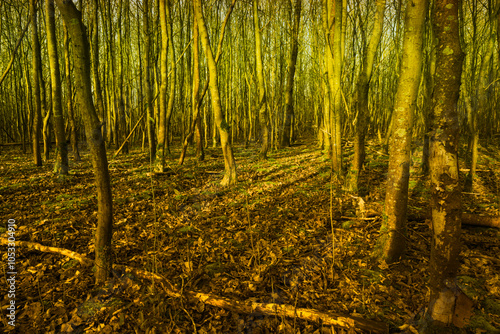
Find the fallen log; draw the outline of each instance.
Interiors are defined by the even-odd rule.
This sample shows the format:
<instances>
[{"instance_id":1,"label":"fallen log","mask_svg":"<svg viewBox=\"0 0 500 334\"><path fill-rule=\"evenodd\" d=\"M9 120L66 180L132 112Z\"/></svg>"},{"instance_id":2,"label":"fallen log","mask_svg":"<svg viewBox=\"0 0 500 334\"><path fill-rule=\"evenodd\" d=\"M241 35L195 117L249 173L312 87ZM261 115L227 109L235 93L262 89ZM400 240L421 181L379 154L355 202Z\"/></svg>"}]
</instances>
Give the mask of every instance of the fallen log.
<instances>
[{"instance_id":1,"label":"fallen log","mask_svg":"<svg viewBox=\"0 0 500 334\"><path fill-rule=\"evenodd\" d=\"M496 228L500 228L500 216L485 216L477 214L466 213L462 213L461 217L462 225L479 226ZM412 215L408 217L408 220L422 221L431 219L430 213L426 215L422 214ZM360 219L354 217L350 219Z\"/></svg>"},{"instance_id":2,"label":"fallen log","mask_svg":"<svg viewBox=\"0 0 500 334\"><path fill-rule=\"evenodd\" d=\"M388 333L388 327L385 323L369 320L354 316L323 312L315 309L297 308L291 305L271 303L261 303L250 301L238 301L212 294L193 291L186 291L180 292L165 278L161 275L121 265L114 265L114 269L131 274L144 279L157 281L165 292L169 297L179 298L185 296L194 301L199 301L212 306L222 308L236 313L255 314L273 316L282 316L316 322L320 322L324 325L336 326L348 329L359 329L371 333ZM54 247L45 246L38 243L22 241L16 241L16 247L22 246L31 249L63 255L78 261L83 265L87 266L93 264L93 260L70 250ZM5 238L0 238L0 244L7 244L10 242Z\"/></svg>"},{"instance_id":3,"label":"fallen log","mask_svg":"<svg viewBox=\"0 0 500 334\"><path fill-rule=\"evenodd\" d=\"M496 228L500 228L500 217L496 216L483 216L475 214L463 213L462 214L462 224L477 226L491 227Z\"/></svg>"}]
</instances>

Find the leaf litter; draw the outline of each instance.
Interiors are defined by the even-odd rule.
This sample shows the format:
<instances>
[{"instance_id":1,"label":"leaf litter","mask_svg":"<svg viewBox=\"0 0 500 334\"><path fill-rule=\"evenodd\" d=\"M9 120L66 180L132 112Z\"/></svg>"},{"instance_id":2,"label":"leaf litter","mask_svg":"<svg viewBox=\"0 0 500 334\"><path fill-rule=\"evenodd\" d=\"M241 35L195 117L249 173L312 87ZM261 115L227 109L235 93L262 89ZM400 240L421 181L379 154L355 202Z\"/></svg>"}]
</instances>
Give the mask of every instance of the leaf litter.
<instances>
[{"instance_id":1,"label":"leaf litter","mask_svg":"<svg viewBox=\"0 0 500 334\"><path fill-rule=\"evenodd\" d=\"M110 161L113 196L114 224L113 239L114 263L161 274L181 291L199 291L235 300L292 305L298 308L312 308L325 312L334 312L387 323L392 332L411 322L426 304L431 235L427 221L420 218L427 209L429 195L426 182L414 167L410 183L408 251L404 259L393 265L378 264L370 256L377 238L383 204L387 157L378 153L381 149L368 150L367 164L362 176L361 197L353 196L342 190L336 190L333 211L330 211L330 181L329 162L311 142L271 153L268 161L254 160L259 147L235 148L239 183L230 189L218 186L223 173L222 159L215 150L208 149L206 162L198 162L191 158L181 167L172 162L171 173L152 174L147 154L137 151ZM23 332L128 333L331 333L330 328L320 323L277 316L239 313L182 298L173 298L149 281L127 274L112 278L106 287L94 287L92 270L57 254L43 253L18 247L17 255L18 286L16 328ZM4 168L0 169L0 215L3 221L17 219L17 239L70 250L93 259L93 239L97 220L95 188L88 155L83 155L83 163L72 162L70 176L58 177L52 173L51 162L39 168L32 167L29 155L18 160L19 153L5 152L1 157ZM475 304L475 310L468 327L471 332L494 332L500 328L500 243L498 229L466 226L463 230L463 246L458 280L462 288ZM500 158L482 151L485 157L472 194L463 194L464 210L499 216ZM11 329L2 316L3 332ZM7 295L2 297L2 310L7 306ZM336 332L348 332L337 327Z\"/></svg>"}]
</instances>

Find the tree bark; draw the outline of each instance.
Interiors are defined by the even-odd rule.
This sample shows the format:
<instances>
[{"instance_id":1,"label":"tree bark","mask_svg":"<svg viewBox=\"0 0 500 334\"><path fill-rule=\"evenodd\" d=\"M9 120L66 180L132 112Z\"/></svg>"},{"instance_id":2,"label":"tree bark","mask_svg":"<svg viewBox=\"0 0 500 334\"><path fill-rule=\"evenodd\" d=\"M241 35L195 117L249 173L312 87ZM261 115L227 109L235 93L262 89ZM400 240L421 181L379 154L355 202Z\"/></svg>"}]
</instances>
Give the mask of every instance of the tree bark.
<instances>
[{"instance_id":1,"label":"tree bark","mask_svg":"<svg viewBox=\"0 0 500 334\"><path fill-rule=\"evenodd\" d=\"M293 102L293 97L294 81L298 50L298 43L299 31L301 12L302 0L295 0L293 20L292 36L290 53L288 61L287 80L285 91L285 111L283 129L281 140L281 147L291 146L290 136L291 138L291 130L292 118L294 117ZM292 15L291 2L287 1L289 8L290 18Z\"/></svg>"},{"instance_id":2,"label":"tree bark","mask_svg":"<svg viewBox=\"0 0 500 334\"><path fill-rule=\"evenodd\" d=\"M258 99L259 121L261 129L262 139L262 146L259 155L261 159L267 159L267 153L269 149L269 117L267 107L265 88L262 54L262 36L260 30L258 11L258 0L253 0L253 17L255 40L255 49L256 71L258 90Z\"/></svg>"},{"instance_id":3,"label":"tree bark","mask_svg":"<svg viewBox=\"0 0 500 334\"><path fill-rule=\"evenodd\" d=\"M179 160L179 164L182 165L184 161L188 145L194 134L196 138L198 160L200 161L204 160L204 155L202 139L203 137L201 130L200 103L200 88L199 51L199 34L197 21L193 19L193 54L192 97L192 109L193 121L190 126L189 132L184 141L181 153Z\"/></svg>"},{"instance_id":4,"label":"tree bark","mask_svg":"<svg viewBox=\"0 0 500 334\"><path fill-rule=\"evenodd\" d=\"M94 93L96 104L97 113L104 121L105 117L105 112L104 101L99 73L99 20L98 16L99 0L93 0L93 5L92 22L93 26L91 39L92 37L92 68L94 88ZM103 135L105 139L108 131L111 131L111 126L110 121L103 126Z\"/></svg>"},{"instance_id":5,"label":"tree bark","mask_svg":"<svg viewBox=\"0 0 500 334\"><path fill-rule=\"evenodd\" d=\"M490 7L489 20L489 32L487 32L487 45L484 56L482 58L478 76L479 80L476 90L477 102L477 108L471 107L470 97L469 96L468 106L469 112L471 138L470 149L470 170L466 178L464 189L467 192L472 192L474 179L476 178L476 174L478 158L479 138L479 126L478 122L480 118L481 120L480 113L484 119L491 107L491 101L488 100L489 76L489 71L495 46L495 31L496 19L493 15L494 9ZM488 23L484 29L488 30Z\"/></svg>"},{"instance_id":6,"label":"tree bark","mask_svg":"<svg viewBox=\"0 0 500 334\"><path fill-rule=\"evenodd\" d=\"M65 66L65 81L67 92L67 109L70 126L70 139L75 161L79 161L81 160L79 152L77 138L78 138L73 105L73 88L71 74L70 52L68 31L65 23L63 23L64 37L64 44Z\"/></svg>"},{"instance_id":7,"label":"tree bark","mask_svg":"<svg viewBox=\"0 0 500 334\"><path fill-rule=\"evenodd\" d=\"M389 161L388 178L386 187L385 212L380 231L380 235L375 252L376 257L389 263L395 262L403 255L406 245L406 229L409 173L413 117L416 106L416 100L420 81L422 60L423 29L427 11L427 0L409 3L406 10L405 26L402 61L392 120L393 120L393 129L389 149Z\"/></svg>"},{"instance_id":8,"label":"tree bark","mask_svg":"<svg viewBox=\"0 0 500 334\"><path fill-rule=\"evenodd\" d=\"M214 114L215 125L217 126L220 136L225 165L225 174L223 179L220 185L227 186L235 184L237 181L236 165L231 145L229 141L229 126L226 121L223 114L222 109L218 84L218 77L216 64L210 44L207 29L202 12L201 0L193 0L195 16L198 24L200 38L207 60L209 72L209 84L211 95L212 107Z\"/></svg>"},{"instance_id":9,"label":"tree bark","mask_svg":"<svg viewBox=\"0 0 500 334\"><path fill-rule=\"evenodd\" d=\"M30 9L32 33L32 50L33 54L32 63L32 69L33 89L32 89L34 101L33 118L33 131L32 135L33 155L34 162L36 166L42 166L41 153L39 143L42 126L41 104L40 91L40 83L39 78L41 70L41 61L40 46L37 27L38 27L37 17L36 0L30 0Z\"/></svg>"},{"instance_id":10,"label":"tree bark","mask_svg":"<svg viewBox=\"0 0 500 334\"><path fill-rule=\"evenodd\" d=\"M105 143L101 131L102 124L100 122L93 103L91 82L90 49L85 25L83 24L81 14L71 1L56 0L57 5L66 24L72 41L73 49L76 90L79 103L82 109L87 140L91 153L96 183L98 202L97 231L96 229L95 246L96 284L101 286L105 282L112 267L111 245L112 229L112 197Z\"/></svg>"},{"instance_id":11,"label":"tree bark","mask_svg":"<svg viewBox=\"0 0 500 334\"><path fill-rule=\"evenodd\" d=\"M147 112L146 123L147 121L147 131L150 156L152 160L156 156L155 133L154 119L153 98L151 78L151 41L149 27L149 17L150 13L149 4L149 0L143 0L143 6L144 10L143 17L143 25L144 47L144 83L145 87L144 90L146 94L146 101L145 101Z\"/></svg>"},{"instance_id":12,"label":"tree bark","mask_svg":"<svg viewBox=\"0 0 500 334\"><path fill-rule=\"evenodd\" d=\"M170 144L168 138L171 132L170 129L170 122L173 110L175 100L176 80L176 71L175 50L173 40L173 25L171 13L171 4L169 0L167 0L165 9L166 13L167 33L168 40L169 56L171 67L170 71L171 75L169 97L166 112L166 118L165 122L166 128L166 137L165 144L168 154L170 154Z\"/></svg>"},{"instance_id":13,"label":"tree bark","mask_svg":"<svg viewBox=\"0 0 500 334\"><path fill-rule=\"evenodd\" d=\"M61 82L57 49L56 31L55 22L55 13L54 0L46 0L46 14L47 44L49 59L51 79L52 107L54 118L54 124L56 139L56 145L58 150L54 167L54 172L64 175L68 174L69 167L68 160L68 152L66 140L64 124L62 103Z\"/></svg>"},{"instance_id":14,"label":"tree bark","mask_svg":"<svg viewBox=\"0 0 500 334\"><path fill-rule=\"evenodd\" d=\"M169 38L166 9L168 0L160 0L159 3L161 35L160 66L161 82L159 92L159 116L158 137L158 141L156 151L155 171L162 173L165 171L165 144L167 140L167 127L166 123L167 119L167 99L168 77L168 56Z\"/></svg>"},{"instance_id":15,"label":"tree bark","mask_svg":"<svg viewBox=\"0 0 500 334\"><path fill-rule=\"evenodd\" d=\"M356 125L354 144L354 155L352 164L349 173L348 182L349 190L354 193L358 193L359 174L364 163L365 155L365 140L367 125L369 119L368 96L373 66L375 57L382 34L384 15L386 4L386 0L380 0L376 2L376 10L374 26L366 53L363 59L363 66L358 80L356 89L355 106L357 114L355 127Z\"/></svg>"},{"instance_id":16,"label":"tree bark","mask_svg":"<svg viewBox=\"0 0 500 334\"><path fill-rule=\"evenodd\" d=\"M436 0L433 18L433 27L437 42L435 85L433 95L433 120L430 151L431 201L433 238L431 248L430 271L430 299L427 314L428 322L432 327L452 325L457 298L456 276L459 265L461 222L461 193L458 174L458 158L457 153L459 137L459 121L457 109L460 88L463 56L459 40L458 0Z\"/></svg>"}]
</instances>

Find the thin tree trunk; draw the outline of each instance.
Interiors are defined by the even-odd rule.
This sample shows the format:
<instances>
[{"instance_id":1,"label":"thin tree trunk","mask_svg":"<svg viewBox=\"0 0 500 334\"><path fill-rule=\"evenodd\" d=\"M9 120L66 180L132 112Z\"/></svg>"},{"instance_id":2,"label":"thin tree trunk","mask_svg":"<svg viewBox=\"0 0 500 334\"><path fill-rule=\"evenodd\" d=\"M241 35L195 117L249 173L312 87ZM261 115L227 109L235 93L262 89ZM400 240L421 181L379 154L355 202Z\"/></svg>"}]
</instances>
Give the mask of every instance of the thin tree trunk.
<instances>
[{"instance_id":1,"label":"thin tree trunk","mask_svg":"<svg viewBox=\"0 0 500 334\"><path fill-rule=\"evenodd\" d=\"M34 162L37 167L42 165L41 153L39 143L42 127L41 103L40 92L40 83L39 78L41 70L41 61L40 46L37 29L38 25L37 20L36 0L30 0L30 9L32 32L32 50L33 54L32 61L32 67L33 89L32 89L34 101L33 118L33 130L32 134L33 156Z\"/></svg>"},{"instance_id":2,"label":"thin tree trunk","mask_svg":"<svg viewBox=\"0 0 500 334\"><path fill-rule=\"evenodd\" d=\"M216 63L210 45L209 38L202 11L201 0L193 0L195 17L198 23L200 38L207 60L209 71L210 83L209 83L215 123L219 131L221 141L221 145L224 157L225 165L225 175L220 185L227 186L235 184L237 181L236 165L231 145L229 141L229 126L223 116L218 83L218 77Z\"/></svg>"},{"instance_id":3,"label":"thin tree trunk","mask_svg":"<svg viewBox=\"0 0 500 334\"><path fill-rule=\"evenodd\" d=\"M169 96L166 113L166 118L165 122L166 128L166 133L167 135L165 144L168 154L170 154L170 147L168 137L169 134L171 134L170 126L170 122L173 110L175 100L176 80L176 71L175 50L173 40L173 24L171 12L171 4L169 0L167 0L165 9L166 13L167 29L168 44L169 52L169 56L171 67L171 75Z\"/></svg>"},{"instance_id":4,"label":"thin tree trunk","mask_svg":"<svg viewBox=\"0 0 500 334\"><path fill-rule=\"evenodd\" d=\"M92 68L94 87L94 94L96 103L96 107L98 115L104 120L105 118L105 113L104 100L102 94L101 81L99 75L99 29L98 14L99 0L94 0L92 18L93 27L92 30ZM103 127L103 134L106 139L106 133L110 131L111 125L110 123L106 123Z\"/></svg>"},{"instance_id":5,"label":"thin tree trunk","mask_svg":"<svg viewBox=\"0 0 500 334\"><path fill-rule=\"evenodd\" d=\"M434 87L434 79L436 63L436 47L434 41L434 36L432 32L432 26L429 30L429 36L427 39L428 46L431 50L427 60L426 69L424 73L425 87L423 111L424 125L424 140L422 154L421 170L423 175L428 175L429 171L429 158L430 136L432 105L431 100Z\"/></svg>"},{"instance_id":6,"label":"thin tree trunk","mask_svg":"<svg viewBox=\"0 0 500 334\"><path fill-rule=\"evenodd\" d=\"M79 161L81 160L78 147L77 136L77 129L75 119L73 104L73 91L71 73L69 42L69 38L67 28L64 22L63 24L64 34L64 44L65 66L65 80L67 92L67 104L68 114L71 132L70 139L74 156L75 161Z\"/></svg>"},{"instance_id":7,"label":"thin tree trunk","mask_svg":"<svg viewBox=\"0 0 500 334\"><path fill-rule=\"evenodd\" d=\"M374 26L366 53L364 57L362 71L357 82L355 102L355 107L357 112L355 137L354 144L354 155L352 165L349 174L348 184L350 191L357 193L359 186L359 174L364 163L365 155L365 139L369 115L368 102L368 96L372 72L374 61L380 40L381 40L386 2L385 0L381 0L376 2L377 9L376 10Z\"/></svg>"},{"instance_id":8,"label":"thin tree trunk","mask_svg":"<svg viewBox=\"0 0 500 334\"><path fill-rule=\"evenodd\" d=\"M293 20L292 36L290 54L288 61L287 80L285 91L285 111L283 129L281 140L281 147L291 146L290 145L292 118L294 117L293 102L293 95L295 71L298 52L298 42L302 0L295 0ZM287 1L289 8L289 15L292 16L292 3Z\"/></svg>"},{"instance_id":9,"label":"thin tree trunk","mask_svg":"<svg viewBox=\"0 0 500 334\"><path fill-rule=\"evenodd\" d=\"M158 140L156 154L155 168L156 172L165 172L165 144L167 141L167 127L166 123L167 115L167 98L168 76L168 56L169 38L167 18L166 9L168 0L160 0L159 3L161 35L160 65L161 81L159 91L159 115Z\"/></svg>"},{"instance_id":10,"label":"thin tree trunk","mask_svg":"<svg viewBox=\"0 0 500 334\"><path fill-rule=\"evenodd\" d=\"M193 79L192 90L192 107L193 121L194 127L192 124L188 134L184 140L183 146L179 160L179 164L182 165L184 161L188 145L193 135L197 136L197 151L199 151L202 156L204 155L203 151L202 138L200 128L198 127L198 123L201 123L200 110L200 95L199 88L200 84L199 57L199 33L197 21L193 19L193 74L192 81Z\"/></svg>"},{"instance_id":11,"label":"thin tree trunk","mask_svg":"<svg viewBox=\"0 0 500 334\"><path fill-rule=\"evenodd\" d=\"M404 253L406 245L406 229L409 175L413 117L421 74L422 60L423 29L427 10L427 0L423 0L407 6L406 13L402 61L392 119L394 124L389 147L389 161L388 178L386 187L385 208L385 213L375 254L379 259L391 263L398 260Z\"/></svg>"},{"instance_id":12,"label":"thin tree trunk","mask_svg":"<svg viewBox=\"0 0 500 334\"><path fill-rule=\"evenodd\" d=\"M95 240L96 285L103 285L107 279L112 266L111 238L112 234L112 197L105 143L101 131L102 126L93 103L91 82L90 49L85 26L82 21L81 13L71 1L56 0L63 19L67 26L73 45L76 90L79 104L82 108L88 146L90 148L95 176L98 199L98 218Z\"/></svg>"},{"instance_id":13,"label":"thin tree trunk","mask_svg":"<svg viewBox=\"0 0 500 334\"><path fill-rule=\"evenodd\" d=\"M149 0L143 0L143 6L144 10L143 17L143 35L145 40L144 43L144 82L146 95L146 99L147 119L146 117L149 149L150 157L153 158L156 156L155 133L154 124L154 119L153 98L151 78L151 58L150 60L151 52L151 40L149 28L149 17L150 13L149 4Z\"/></svg>"},{"instance_id":14,"label":"thin tree trunk","mask_svg":"<svg viewBox=\"0 0 500 334\"><path fill-rule=\"evenodd\" d=\"M126 122L126 118L123 81L124 73L124 52L123 33L122 29L123 23L123 2L128 0L120 0L117 10L118 12L117 25L118 29L117 36L118 62L118 68L116 90L116 111L115 115L116 119L116 145L117 147L124 142L122 151L124 154L128 153L128 142L125 140L127 136Z\"/></svg>"},{"instance_id":15,"label":"thin tree trunk","mask_svg":"<svg viewBox=\"0 0 500 334\"><path fill-rule=\"evenodd\" d=\"M491 103L488 99L487 93L489 84L489 76L488 74L493 53L495 46L495 31L494 27L496 18L490 13L489 23L490 27L490 31L488 33L487 46L485 49L485 54L482 59L479 74L479 81L477 91L477 108L470 108L471 114L471 122L470 126L471 132L471 143L470 148L471 160L470 169L466 179L464 190L470 193L473 189L473 184L476 174L478 157L479 137L479 132L478 125L479 113L486 116Z\"/></svg>"},{"instance_id":16,"label":"thin tree trunk","mask_svg":"<svg viewBox=\"0 0 500 334\"><path fill-rule=\"evenodd\" d=\"M46 16L47 38L47 43L49 58L51 78L52 106L54 117L54 124L56 139L56 145L58 150L54 167L54 172L64 175L68 174L69 167L68 160L68 153L64 125L62 101L61 84L57 49L54 0L46 0Z\"/></svg>"},{"instance_id":17,"label":"thin tree trunk","mask_svg":"<svg viewBox=\"0 0 500 334\"><path fill-rule=\"evenodd\" d=\"M255 39L256 72L258 88L258 100L259 120L262 136L262 146L260 152L260 159L267 159L267 153L269 149L269 117L268 115L265 88L262 58L262 38L260 28L258 13L258 0L253 0L253 15Z\"/></svg>"}]
</instances>

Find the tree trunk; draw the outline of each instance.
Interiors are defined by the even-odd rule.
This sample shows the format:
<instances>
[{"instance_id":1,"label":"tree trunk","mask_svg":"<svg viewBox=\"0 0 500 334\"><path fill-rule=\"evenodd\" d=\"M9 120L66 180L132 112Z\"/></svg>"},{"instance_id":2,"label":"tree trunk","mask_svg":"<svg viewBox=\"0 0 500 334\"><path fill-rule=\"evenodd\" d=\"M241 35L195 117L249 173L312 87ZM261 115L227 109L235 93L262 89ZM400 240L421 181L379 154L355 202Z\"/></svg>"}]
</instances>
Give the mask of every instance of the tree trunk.
<instances>
[{"instance_id":1,"label":"tree trunk","mask_svg":"<svg viewBox=\"0 0 500 334\"><path fill-rule=\"evenodd\" d=\"M168 138L168 135L171 134L170 126L170 122L173 110L175 100L176 80L176 71L175 50L173 40L173 25L171 13L171 5L169 0L167 0L166 7L165 6L166 13L167 31L169 54L169 58L171 66L170 86L169 97L166 112L166 118L165 122L166 128L166 139L165 144L168 154L170 154L170 146Z\"/></svg>"},{"instance_id":2,"label":"tree trunk","mask_svg":"<svg viewBox=\"0 0 500 334\"><path fill-rule=\"evenodd\" d=\"M92 22L93 26L92 31L92 68L94 87L94 94L96 103L96 107L98 115L104 120L105 118L105 113L104 100L102 94L101 81L99 75L99 30L98 11L99 3L98 5L99 0L94 0L92 18ZM110 121L103 126L103 135L106 139L106 134L111 128Z\"/></svg>"},{"instance_id":3,"label":"tree trunk","mask_svg":"<svg viewBox=\"0 0 500 334\"><path fill-rule=\"evenodd\" d=\"M179 164L182 165L184 161L188 144L192 137L195 136L195 140L197 147L197 156L199 161L204 160L203 139L203 134L201 130L200 101L200 93L199 89L200 85L199 56L199 34L197 21L193 19L193 74L192 79L193 83L192 86L192 109L193 121L190 126L189 132L185 139L179 160Z\"/></svg>"},{"instance_id":4,"label":"tree trunk","mask_svg":"<svg viewBox=\"0 0 500 334\"><path fill-rule=\"evenodd\" d=\"M424 76L425 87L423 108L424 128L424 139L422 153L421 170L423 175L428 175L429 171L429 158L430 136L432 105L431 101L433 88L434 88L434 79L436 64L436 51L434 35L431 28L427 30L429 35L427 38L428 47L427 48L431 50L428 56L425 69Z\"/></svg>"},{"instance_id":5,"label":"tree trunk","mask_svg":"<svg viewBox=\"0 0 500 334\"><path fill-rule=\"evenodd\" d=\"M146 117L149 149L150 157L155 158L156 154L154 119L153 98L151 78L151 56L151 40L149 28L149 17L150 13L149 4L149 0L143 0L143 6L144 10L143 17L144 50L144 83L145 87L144 90L146 94L146 99L145 103L147 111L147 119Z\"/></svg>"},{"instance_id":6,"label":"tree trunk","mask_svg":"<svg viewBox=\"0 0 500 334\"><path fill-rule=\"evenodd\" d=\"M292 118L294 117L293 104L293 95L295 71L298 52L298 42L302 0L295 0L293 22L291 46L290 53L288 61L287 80L285 91L285 111L283 129L281 140L281 147L291 146L290 136L291 138L291 130ZM289 16L292 16L291 2L287 1L289 8Z\"/></svg>"},{"instance_id":7,"label":"tree trunk","mask_svg":"<svg viewBox=\"0 0 500 334\"><path fill-rule=\"evenodd\" d=\"M49 58L51 78L52 106L54 117L54 124L56 139L56 145L58 150L54 167L54 172L64 175L68 174L69 167L68 162L68 153L64 125L62 102L61 85L59 66L59 62L57 49L54 0L46 0L46 16L47 38L47 43Z\"/></svg>"},{"instance_id":8,"label":"tree trunk","mask_svg":"<svg viewBox=\"0 0 500 334\"><path fill-rule=\"evenodd\" d=\"M161 35L160 66L161 80L159 92L159 115L158 138L156 152L155 171L163 173L165 170L165 143L167 140L167 128L166 124L167 106L168 69L168 54L169 38L167 20L166 14L167 0L160 0L159 3Z\"/></svg>"},{"instance_id":9,"label":"tree trunk","mask_svg":"<svg viewBox=\"0 0 500 334\"><path fill-rule=\"evenodd\" d=\"M495 28L496 23L492 13L494 9L490 9L489 25L490 30L487 34L487 46L485 49L485 53L482 59L478 76L479 80L477 90L476 89L477 102L476 109L470 106L471 102L469 101L470 128L471 134L470 153L471 157L470 162L470 170L466 178L464 190L467 192L472 192L473 188L473 184L476 174L478 158L479 136L478 119L481 118L479 114L480 113L485 116L487 115L491 105L491 101L488 101L489 73L490 64L495 46ZM487 24L485 29L489 29Z\"/></svg>"},{"instance_id":10,"label":"tree trunk","mask_svg":"<svg viewBox=\"0 0 500 334\"><path fill-rule=\"evenodd\" d=\"M385 213L380 231L380 235L375 252L376 257L389 263L395 262L403 255L405 248L409 175L412 131L413 118L421 73L422 58L423 31L427 10L427 0L407 4L403 45L402 63L392 118L393 126L389 148L389 161L388 178L386 187L385 208Z\"/></svg>"},{"instance_id":11,"label":"tree trunk","mask_svg":"<svg viewBox=\"0 0 500 334\"><path fill-rule=\"evenodd\" d=\"M457 152L459 136L459 122L457 108L460 87L463 56L460 44L459 31L458 8L460 1L456 0L436 0L433 18L433 27L437 42L435 85L433 95L433 120L430 151L431 201L433 240L431 246L430 273L430 299L427 313L428 321L431 326L446 326L452 323L457 299L456 276L459 264L461 221L461 193L459 185Z\"/></svg>"},{"instance_id":12,"label":"tree trunk","mask_svg":"<svg viewBox=\"0 0 500 334\"><path fill-rule=\"evenodd\" d=\"M256 70L258 89L258 100L259 120L262 136L262 146L260 152L260 159L267 159L267 153L269 149L269 119L267 107L264 78L262 56L262 38L260 28L258 13L258 0L253 0L253 16L255 40L255 48Z\"/></svg>"},{"instance_id":13,"label":"tree trunk","mask_svg":"<svg viewBox=\"0 0 500 334\"><path fill-rule=\"evenodd\" d=\"M195 16L198 25L201 43L205 52L208 65L210 82L209 84L211 95L212 107L214 114L215 125L216 125L219 131L221 141L221 145L224 157L225 165L225 175L221 183L224 186L235 184L237 181L236 165L231 145L229 141L229 126L223 116L218 83L218 77L216 63L210 45L209 38L202 11L201 0L193 0Z\"/></svg>"},{"instance_id":14,"label":"tree trunk","mask_svg":"<svg viewBox=\"0 0 500 334\"><path fill-rule=\"evenodd\" d=\"M70 55L69 44L69 38L67 28L63 22L64 36L64 44L65 66L65 80L67 92L67 104L68 114L70 126L70 139L75 161L79 161L81 160L78 147L77 136L77 129L75 119L73 104L73 93L71 73Z\"/></svg>"},{"instance_id":15,"label":"tree trunk","mask_svg":"<svg viewBox=\"0 0 500 334\"><path fill-rule=\"evenodd\" d=\"M386 0L376 1L377 6L374 25L367 50L363 60L363 66L358 80L356 89L355 106L357 114L355 127L356 125L354 144L354 156L347 182L350 192L358 193L359 174L364 163L365 155L365 139L367 127L367 123L369 118L368 99L369 89L374 61L382 33L384 19L385 5Z\"/></svg>"},{"instance_id":16,"label":"tree trunk","mask_svg":"<svg viewBox=\"0 0 500 334\"><path fill-rule=\"evenodd\" d=\"M337 176L341 176L343 171L342 160L341 133L341 120L342 98L341 86L343 38L342 35L342 19L345 8L342 0L323 0L323 29L325 34L326 44L326 66L328 75L330 107L329 117L331 150L331 157L332 169Z\"/></svg>"},{"instance_id":17,"label":"tree trunk","mask_svg":"<svg viewBox=\"0 0 500 334\"><path fill-rule=\"evenodd\" d=\"M41 153L39 144L40 136L42 129L41 101L40 94L40 83L39 78L41 70L41 61L40 46L37 29L38 25L37 20L36 0L30 0L30 9L32 32L32 50L33 54L32 63L32 67L33 89L32 89L34 101L33 118L33 131L32 135L33 155L34 162L37 167L42 165Z\"/></svg>"},{"instance_id":18,"label":"tree trunk","mask_svg":"<svg viewBox=\"0 0 500 334\"><path fill-rule=\"evenodd\" d=\"M91 82L90 49L85 25L83 24L81 14L71 1L56 0L59 9L62 17L67 26L73 45L73 49L76 90L79 103L82 109L87 140L91 153L96 182L98 205L97 227L95 241L96 285L102 285L107 279L112 266L111 248L112 226L112 198L109 171L104 140L101 131L101 125L93 103Z\"/></svg>"},{"instance_id":19,"label":"tree trunk","mask_svg":"<svg viewBox=\"0 0 500 334\"><path fill-rule=\"evenodd\" d=\"M117 81L115 89L116 89L116 106L117 106L115 114L116 119L116 146L119 147L122 142L122 153L128 153L128 142L125 140L127 136L127 127L125 105L123 77L124 77L124 56L123 52L124 46L123 39L124 39L122 30L123 22L123 0L120 0L117 9L118 13L117 24L118 29L117 36L118 66Z\"/></svg>"}]
</instances>

